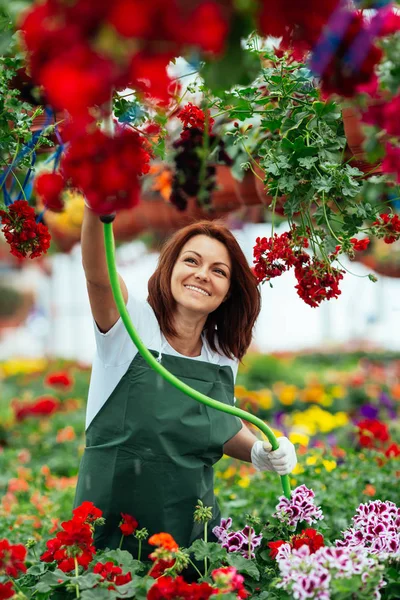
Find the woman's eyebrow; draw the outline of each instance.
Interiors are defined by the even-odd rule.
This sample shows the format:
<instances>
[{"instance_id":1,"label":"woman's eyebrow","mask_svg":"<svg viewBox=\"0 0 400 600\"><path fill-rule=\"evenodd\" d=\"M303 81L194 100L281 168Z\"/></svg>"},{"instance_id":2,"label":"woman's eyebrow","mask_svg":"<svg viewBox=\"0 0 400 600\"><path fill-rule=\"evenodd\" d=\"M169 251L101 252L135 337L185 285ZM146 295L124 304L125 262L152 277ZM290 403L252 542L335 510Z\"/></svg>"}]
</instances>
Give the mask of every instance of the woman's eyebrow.
<instances>
[{"instance_id":1,"label":"woman's eyebrow","mask_svg":"<svg viewBox=\"0 0 400 600\"><path fill-rule=\"evenodd\" d=\"M195 254L200 258L202 258L201 254L193 250L188 250L183 253L190 252ZM225 266L230 270L230 268L227 264L222 262L223 261L218 261L213 263L214 264L221 264Z\"/></svg>"}]
</instances>

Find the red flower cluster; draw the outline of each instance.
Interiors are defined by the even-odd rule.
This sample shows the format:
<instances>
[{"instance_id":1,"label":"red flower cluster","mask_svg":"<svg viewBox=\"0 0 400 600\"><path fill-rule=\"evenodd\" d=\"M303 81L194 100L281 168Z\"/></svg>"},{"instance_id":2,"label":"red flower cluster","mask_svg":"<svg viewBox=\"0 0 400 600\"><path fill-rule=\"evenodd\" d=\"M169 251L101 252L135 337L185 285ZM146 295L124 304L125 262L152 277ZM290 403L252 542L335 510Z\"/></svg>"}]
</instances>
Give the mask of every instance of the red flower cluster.
<instances>
[{"instance_id":1,"label":"red flower cluster","mask_svg":"<svg viewBox=\"0 0 400 600\"><path fill-rule=\"evenodd\" d=\"M391 244L400 239L400 219L398 215L393 215L382 213L377 220L373 224L374 232L377 237L383 238L384 242L388 244Z\"/></svg>"},{"instance_id":2,"label":"red flower cluster","mask_svg":"<svg viewBox=\"0 0 400 600\"><path fill-rule=\"evenodd\" d=\"M41 396L33 402L21 402L15 398L11 404L16 419L19 423L29 417L37 417L48 416L60 409L60 403L58 399L52 396Z\"/></svg>"},{"instance_id":3,"label":"red flower cluster","mask_svg":"<svg viewBox=\"0 0 400 600\"><path fill-rule=\"evenodd\" d=\"M67 152L64 156L61 163L61 170L70 187L79 189L85 196L93 211L99 214L107 214L122 209L130 209L138 203L140 190L138 176L148 172L150 156L143 137L136 132L128 128L120 128L115 137L111 138L98 129L73 139Z\"/></svg>"},{"instance_id":4,"label":"red flower cluster","mask_svg":"<svg viewBox=\"0 0 400 600\"><path fill-rule=\"evenodd\" d=\"M2 539L0 542L0 573L8 575L10 577L17 578L19 572L24 573L26 572L26 566L24 562L26 558L27 550L22 544L11 545L7 539Z\"/></svg>"},{"instance_id":5,"label":"red flower cluster","mask_svg":"<svg viewBox=\"0 0 400 600\"><path fill-rule=\"evenodd\" d=\"M123 535L126 536L133 534L136 531L138 524L137 520L129 514L121 513L122 519L123 519L120 524L119 527Z\"/></svg>"},{"instance_id":6,"label":"red flower cluster","mask_svg":"<svg viewBox=\"0 0 400 600\"><path fill-rule=\"evenodd\" d=\"M191 103L187 103L179 112L178 117L181 121L184 128L190 128L194 127L203 131L205 130L206 116L207 113L208 130L210 134L215 120L211 117L208 109L206 115L203 110L197 106Z\"/></svg>"},{"instance_id":7,"label":"red flower cluster","mask_svg":"<svg viewBox=\"0 0 400 600\"><path fill-rule=\"evenodd\" d=\"M98 562L94 567L92 571L96 574L100 574L103 581L111 582L107 589L115 589L115 585L118 586L127 583L132 580L132 576L130 572L128 572L125 574L122 573L122 568L116 565L113 562L109 561L105 563Z\"/></svg>"},{"instance_id":8,"label":"red flower cluster","mask_svg":"<svg viewBox=\"0 0 400 600\"><path fill-rule=\"evenodd\" d=\"M28 256L32 259L46 253L50 245L50 241L51 237L46 226L44 224L36 222L36 217L33 209L26 200L17 200L10 205L7 210L0 210L0 217L2 221L2 229L6 240L11 246L10 253L19 258L24 258Z\"/></svg>"},{"instance_id":9,"label":"red flower cluster","mask_svg":"<svg viewBox=\"0 0 400 600\"><path fill-rule=\"evenodd\" d=\"M370 242L370 238L366 238L359 240L356 238L351 238L350 241L355 251L365 251L368 247Z\"/></svg>"},{"instance_id":10,"label":"red flower cluster","mask_svg":"<svg viewBox=\"0 0 400 600\"><path fill-rule=\"evenodd\" d=\"M60 569L65 572L69 572L75 568L75 557L79 566L87 569L89 564L92 560L96 550L93 544L93 532L94 526L102 521L102 511L98 509L90 502L85 502L73 511L73 518L69 521L61 523L63 531L59 531L53 539L49 540L46 544L48 550L39 558L45 562L51 562L56 561Z\"/></svg>"},{"instance_id":11,"label":"red flower cluster","mask_svg":"<svg viewBox=\"0 0 400 600\"><path fill-rule=\"evenodd\" d=\"M209 584L205 582L199 584L197 583L189 584L180 576L175 578L163 576L165 577L160 577L150 589L147 595L147 600L175 600L178 598L181 600L207 600L218 591Z\"/></svg>"},{"instance_id":12,"label":"red flower cluster","mask_svg":"<svg viewBox=\"0 0 400 600\"><path fill-rule=\"evenodd\" d=\"M400 148L396 147L391 144L387 143L386 146L384 159L382 163L382 171L386 173L391 173L396 175L396 179L397 183L400 183Z\"/></svg>"},{"instance_id":13,"label":"red flower cluster","mask_svg":"<svg viewBox=\"0 0 400 600\"><path fill-rule=\"evenodd\" d=\"M368 448L381 449L384 443L388 441L390 436L389 435L388 426L384 423L376 419L365 419L357 423L358 431L358 441L361 447Z\"/></svg>"},{"instance_id":14,"label":"red flower cluster","mask_svg":"<svg viewBox=\"0 0 400 600\"><path fill-rule=\"evenodd\" d=\"M58 372L49 373L46 377L44 383L49 386L53 386L60 389L67 390L71 389L74 383L74 380L68 372L64 371L60 371Z\"/></svg>"},{"instance_id":15,"label":"red flower cluster","mask_svg":"<svg viewBox=\"0 0 400 600\"><path fill-rule=\"evenodd\" d=\"M327 267L326 263L314 257L305 262L299 261L295 267L295 275L298 283L295 287L299 296L303 299L305 303L312 307L317 307L323 300L327 300L338 297L341 293L338 286L339 281L343 279L343 271L331 266Z\"/></svg>"},{"instance_id":16,"label":"red flower cluster","mask_svg":"<svg viewBox=\"0 0 400 600\"><path fill-rule=\"evenodd\" d=\"M76 115L86 112L88 107L106 102L115 88L132 87L166 100L169 81L166 71L167 64L173 57L181 55L187 46L194 46L206 52L218 53L222 52L227 34L230 9L222 6L214 0L205 0L184 6L177 0L166 3L162 0L150 0L144 3L139 0L117 0L113 2L90 0L78 0L72 3L66 3L59 0L48 0L29 9L24 15L20 24L26 46L30 56L30 68L35 81L44 86L48 98L55 107L68 110L71 114Z\"/></svg>"},{"instance_id":17,"label":"red flower cluster","mask_svg":"<svg viewBox=\"0 0 400 600\"><path fill-rule=\"evenodd\" d=\"M328 28L325 35L340 40L340 42L331 56L322 73L320 67L321 56L316 52L311 62L311 68L321 76L321 89L328 96L332 94L338 94L345 97L353 97L358 91L358 86L369 84L374 77L374 69L381 59L383 54L382 50L373 44L369 36L365 18L362 12L358 11L350 12L343 10L332 26ZM345 34L341 33L345 28Z\"/></svg>"},{"instance_id":18,"label":"red flower cluster","mask_svg":"<svg viewBox=\"0 0 400 600\"><path fill-rule=\"evenodd\" d=\"M263 0L260 4L260 12L258 17L260 33L282 38L281 47L286 48L293 47L296 56L300 58L316 44L324 27L335 9L340 4L340 0L326 0L322 2L318 0L306 0L302 2L294 2L290 0Z\"/></svg>"},{"instance_id":19,"label":"red flower cluster","mask_svg":"<svg viewBox=\"0 0 400 600\"><path fill-rule=\"evenodd\" d=\"M328 300L334 297L338 297L341 293L338 287L339 281L344 278L341 271L315 258L312 258L301 249L308 246L308 239L297 236L297 230L293 229L280 235L275 234L273 238L257 238L253 251L255 264L253 271L258 283L262 283L280 275L294 266L294 273L298 283L295 287L299 296L311 307L316 307L324 300Z\"/></svg>"},{"instance_id":20,"label":"red flower cluster","mask_svg":"<svg viewBox=\"0 0 400 600\"><path fill-rule=\"evenodd\" d=\"M297 549L304 545L308 546L311 554L316 552L320 548L324 546L324 537L313 528L307 528L299 534L292 536L289 542L282 540L273 541L268 543L271 558L275 559L281 546L288 543L292 549Z\"/></svg>"}]
</instances>

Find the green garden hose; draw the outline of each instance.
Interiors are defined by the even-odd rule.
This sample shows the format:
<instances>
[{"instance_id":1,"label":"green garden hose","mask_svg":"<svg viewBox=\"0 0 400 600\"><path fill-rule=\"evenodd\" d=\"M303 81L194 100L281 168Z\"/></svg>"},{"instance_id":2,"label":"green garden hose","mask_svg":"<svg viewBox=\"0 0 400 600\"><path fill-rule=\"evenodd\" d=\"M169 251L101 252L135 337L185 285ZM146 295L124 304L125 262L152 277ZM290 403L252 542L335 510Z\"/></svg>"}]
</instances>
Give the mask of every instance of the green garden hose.
<instances>
[{"instance_id":1,"label":"green garden hose","mask_svg":"<svg viewBox=\"0 0 400 600\"><path fill-rule=\"evenodd\" d=\"M243 419L253 424L263 432L269 441L273 450L278 449L279 445L271 429L260 419L244 410L226 405L223 403L210 398L187 385L181 381L160 364L143 343L138 334L131 320L125 304L120 286L115 262L114 241L112 225L113 216L102 218L104 230L104 236L106 256L109 276L113 294L120 316L133 342L141 355L148 364L167 381L178 389L199 402L216 409L233 415ZM289 475L283 475L281 481L284 495L289 499L291 493Z\"/></svg>"}]
</instances>

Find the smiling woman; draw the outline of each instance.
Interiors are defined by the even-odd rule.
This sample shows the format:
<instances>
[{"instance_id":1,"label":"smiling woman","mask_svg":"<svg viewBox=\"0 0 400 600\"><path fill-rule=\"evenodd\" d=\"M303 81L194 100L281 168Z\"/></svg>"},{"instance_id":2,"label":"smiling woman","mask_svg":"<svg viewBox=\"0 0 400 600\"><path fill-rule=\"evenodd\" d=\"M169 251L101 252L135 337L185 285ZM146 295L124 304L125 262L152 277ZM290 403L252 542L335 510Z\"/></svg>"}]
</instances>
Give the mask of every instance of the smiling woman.
<instances>
[{"instance_id":1,"label":"smiling woman","mask_svg":"<svg viewBox=\"0 0 400 600\"><path fill-rule=\"evenodd\" d=\"M213 466L225 453L253 463L259 470L274 470L281 474L290 473L296 461L294 448L286 438L279 438L280 448L273 453L267 443L259 441L238 418L198 403L160 378L148 365L137 351L116 312L105 265L101 221L87 208L82 233L83 261L94 320L97 351L93 365L87 409L86 446L80 467L74 506L90 500L102 510L106 523L96 531L96 548L117 548L119 543L121 513L131 515L152 534L168 531L180 546L188 547L203 534L203 524L193 522L193 513L199 500L212 509L213 517L208 526L208 539L215 539L211 531L220 522L220 511L214 495ZM133 323L146 346L169 371L190 386L214 399L232 406L234 402L234 384L238 366L251 341L253 328L260 309L260 293L254 276L237 241L229 230L217 222L198 222L177 232L162 249L157 268L148 283L149 296L146 303L138 302L120 278L124 298ZM124 546L136 557L138 541L134 536L128 536ZM149 554L153 549L145 543L144 550Z\"/></svg>"}]
</instances>

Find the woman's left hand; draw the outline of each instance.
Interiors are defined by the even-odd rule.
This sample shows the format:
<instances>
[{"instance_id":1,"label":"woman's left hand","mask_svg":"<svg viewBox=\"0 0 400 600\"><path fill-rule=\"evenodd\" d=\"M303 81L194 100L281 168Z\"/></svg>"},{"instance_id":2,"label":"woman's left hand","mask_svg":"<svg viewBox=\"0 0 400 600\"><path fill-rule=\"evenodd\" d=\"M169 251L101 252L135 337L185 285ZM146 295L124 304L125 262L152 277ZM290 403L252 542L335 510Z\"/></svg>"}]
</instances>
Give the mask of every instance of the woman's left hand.
<instances>
[{"instance_id":1,"label":"woman's left hand","mask_svg":"<svg viewBox=\"0 0 400 600\"><path fill-rule=\"evenodd\" d=\"M259 440L254 443L251 452L251 461L255 468L260 471L274 471L281 475L285 475L291 473L297 463L297 458L295 448L292 442L286 437L278 437L279 448L277 450L273 451L270 443Z\"/></svg>"}]
</instances>

